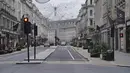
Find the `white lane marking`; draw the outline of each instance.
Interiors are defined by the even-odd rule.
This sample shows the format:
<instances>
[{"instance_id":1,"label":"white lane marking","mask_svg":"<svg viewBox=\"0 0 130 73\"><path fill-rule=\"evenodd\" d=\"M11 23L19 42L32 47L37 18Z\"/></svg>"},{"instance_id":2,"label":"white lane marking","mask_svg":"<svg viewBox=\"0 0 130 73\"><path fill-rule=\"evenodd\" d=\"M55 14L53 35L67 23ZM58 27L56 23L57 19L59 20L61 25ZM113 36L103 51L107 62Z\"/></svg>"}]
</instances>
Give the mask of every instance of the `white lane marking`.
<instances>
[{"instance_id":1,"label":"white lane marking","mask_svg":"<svg viewBox=\"0 0 130 73\"><path fill-rule=\"evenodd\" d=\"M68 52L73 60L75 60L70 51L67 49Z\"/></svg>"}]
</instances>

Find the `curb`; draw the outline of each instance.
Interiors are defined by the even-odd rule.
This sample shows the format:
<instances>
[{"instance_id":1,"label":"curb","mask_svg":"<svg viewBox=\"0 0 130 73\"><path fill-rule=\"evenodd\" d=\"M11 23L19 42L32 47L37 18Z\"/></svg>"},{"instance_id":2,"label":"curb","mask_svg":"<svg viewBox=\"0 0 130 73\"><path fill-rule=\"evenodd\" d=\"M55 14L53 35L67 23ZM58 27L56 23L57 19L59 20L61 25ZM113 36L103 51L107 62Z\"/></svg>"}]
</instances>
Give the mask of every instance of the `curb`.
<instances>
[{"instance_id":1,"label":"curb","mask_svg":"<svg viewBox=\"0 0 130 73\"><path fill-rule=\"evenodd\" d=\"M26 61L22 61L24 62L19 62L15 63L18 65L29 64L41 64L43 62L39 61L32 61L28 62Z\"/></svg>"},{"instance_id":2,"label":"curb","mask_svg":"<svg viewBox=\"0 0 130 73\"><path fill-rule=\"evenodd\" d=\"M117 66L120 67L129 67L130 69L130 65L129 65L117 64L113 62L111 62L112 64Z\"/></svg>"},{"instance_id":3,"label":"curb","mask_svg":"<svg viewBox=\"0 0 130 73\"><path fill-rule=\"evenodd\" d=\"M73 50L74 50L81 56L86 60L89 61L91 60L85 57L81 54L75 49L74 48L73 46Z\"/></svg>"},{"instance_id":4,"label":"curb","mask_svg":"<svg viewBox=\"0 0 130 73\"><path fill-rule=\"evenodd\" d=\"M115 66L122 67L126 67L130 68L130 65L117 65Z\"/></svg>"},{"instance_id":5,"label":"curb","mask_svg":"<svg viewBox=\"0 0 130 73\"><path fill-rule=\"evenodd\" d=\"M56 52L54 51L51 53L44 59L42 60L45 61L50 55L51 57L52 53Z\"/></svg>"}]
</instances>

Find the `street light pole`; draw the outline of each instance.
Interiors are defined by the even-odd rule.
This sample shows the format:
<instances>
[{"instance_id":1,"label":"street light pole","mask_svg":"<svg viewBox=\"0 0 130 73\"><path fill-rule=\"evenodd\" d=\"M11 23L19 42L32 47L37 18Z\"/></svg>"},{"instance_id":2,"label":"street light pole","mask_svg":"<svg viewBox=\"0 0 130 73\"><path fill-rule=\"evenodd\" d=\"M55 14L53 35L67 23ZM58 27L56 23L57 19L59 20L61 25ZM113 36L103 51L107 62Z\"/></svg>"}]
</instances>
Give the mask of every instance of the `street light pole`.
<instances>
[{"instance_id":1,"label":"street light pole","mask_svg":"<svg viewBox=\"0 0 130 73\"><path fill-rule=\"evenodd\" d=\"M54 14L56 17L57 13L57 7L54 7Z\"/></svg>"},{"instance_id":2,"label":"street light pole","mask_svg":"<svg viewBox=\"0 0 130 73\"><path fill-rule=\"evenodd\" d=\"M55 28L55 45L56 47L57 39L57 30Z\"/></svg>"}]
</instances>

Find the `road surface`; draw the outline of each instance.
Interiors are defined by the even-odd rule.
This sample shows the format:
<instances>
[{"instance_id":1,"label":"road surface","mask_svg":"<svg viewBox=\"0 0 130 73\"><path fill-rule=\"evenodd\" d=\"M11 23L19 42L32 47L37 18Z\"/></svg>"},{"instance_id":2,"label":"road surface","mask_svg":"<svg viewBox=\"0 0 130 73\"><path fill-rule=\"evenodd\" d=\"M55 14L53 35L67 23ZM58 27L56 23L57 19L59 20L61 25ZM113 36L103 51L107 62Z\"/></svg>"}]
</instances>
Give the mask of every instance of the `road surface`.
<instances>
[{"instance_id":1,"label":"road surface","mask_svg":"<svg viewBox=\"0 0 130 73\"><path fill-rule=\"evenodd\" d=\"M126 67L109 66L92 65L90 64L80 64L77 62L89 62L80 55L75 51L71 48L73 47L65 46L59 46L61 47L57 47L55 51L46 59L46 61L41 64L30 64L32 65L28 64L18 65L12 62L23 60L25 57L26 59L26 53L28 52L25 52L13 55L0 59L0 62L3 62L1 63L0 64L0 73L130 73L130 68ZM49 48L42 48L44 47L40 48L42 47L38 48L37 53ZM5 62L7 61L11 62L9 63ZM70 63L66 63L69 61L71 61ZM33 53L33 52L34 51L30 52ZM52 62L54 63L49 63ZM55 63L56 62L58 63ZM62 63L63 62L65 63ZM76 63L73 63L74 62Z\"/></svg>"}]
</instances>

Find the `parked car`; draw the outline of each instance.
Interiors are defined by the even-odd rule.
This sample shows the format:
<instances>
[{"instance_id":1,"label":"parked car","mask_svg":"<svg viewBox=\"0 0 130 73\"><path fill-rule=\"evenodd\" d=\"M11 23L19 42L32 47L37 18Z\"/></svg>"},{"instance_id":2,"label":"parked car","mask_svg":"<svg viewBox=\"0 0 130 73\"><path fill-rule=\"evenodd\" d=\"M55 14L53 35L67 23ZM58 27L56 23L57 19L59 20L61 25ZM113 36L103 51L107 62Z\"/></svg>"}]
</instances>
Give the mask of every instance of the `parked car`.
<instances>
[{"instance_id":1,"label":"parked car","mask_svg":"<svg viewBox=\"0 0 130 73\"><path fill-rule=\"evenodd\" d=\"M66 44L66 42L61 42L61 46L65 46Z\"/></svg>"},{"instance_id":2,"label":"parked car","mask_svg":"<svg viewBox=\"0 0 130 73\"><path fill-rule=\"evenodd\" d=\"M0 56L2 54L6 54L8 52L4 50L0 50Z\"/></svg>"},{"instance_id":3,"label":"parked car","mask_svg":"<svg viewBox=\"0 0 130 73\"><path fill-rule=\"evenodd\" d=\"M32 47L35 45L33 41L31 44Z\"/></svg>"},{"instance_id":4,"label":"parked car","mask_svg":"<svg viewBox=\"0 0 130 73\"><path fill-rule=\"evenodd\" d=\"M45 43L44 46L45 47L50 47L50 44L49 43Z\"/></svg>"}]
</instances>

